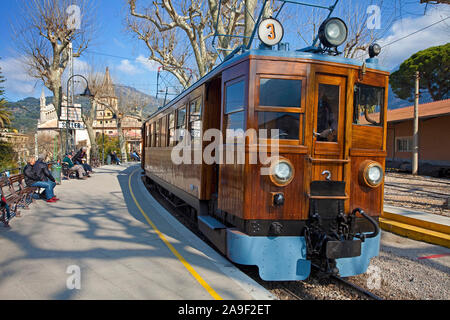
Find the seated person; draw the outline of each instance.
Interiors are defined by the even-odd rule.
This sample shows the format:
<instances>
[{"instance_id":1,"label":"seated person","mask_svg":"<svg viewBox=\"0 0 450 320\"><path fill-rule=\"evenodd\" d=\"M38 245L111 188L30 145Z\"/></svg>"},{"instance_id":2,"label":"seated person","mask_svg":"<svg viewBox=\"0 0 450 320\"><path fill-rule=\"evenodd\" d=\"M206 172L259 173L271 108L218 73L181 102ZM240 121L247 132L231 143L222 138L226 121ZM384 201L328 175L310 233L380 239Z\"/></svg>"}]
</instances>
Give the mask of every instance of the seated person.
<instances>
[{"instance_id":1,"label":"seated person","mask_svg":"<svg viewBox=\"0 0 450 320\"><path fill-rule=\"evenodd\" d=\"M111 151L111 161L116 163L118 165L122 164L120 162L120 160L117 155L115 151Z\"/></svg>"},{"instance_id":2,"label":"seated person","mask_svg":"<svg viewBox=\"0 0 450 320\"><path fill-rule=\"evenodd\" d=\"M131 158L136 161L140 161L140 158L138 154L134 151L130 154L130 156Z\"/></svg>"},{"instance_id":3,"label":"seated person","mask_svg":"<svg viewBox=\"0 0 450 320\"><path fill-rule=\"evenodd\" d=\"M9 221L11 217L10 209L7 203L5 198L1 194L0 203L0 212L3 211L4 211L5 214L4 215L3 222L5 227L10 228Z\"/></svg>"},{"instance_id":4,"label":"seated person","mask_svg":"<svg viewBox=\"0 0 450 320\"><path fill-rule=\"evenodd\" d=\"M79 179L84 179L82 180L88 179L84 176L86 173L86 172L82 166L77 164L74 164L72 161L72 156L69 152L69 154L67 154L63 160L63 162L67 164L69 168L69 171L77 172L78 178Z\"/></svg>"},{"instance_id":5,"label":"seated person","mask_svg":"<svg viewBox=\"0 0 450 320\"><path fill-rule=\"evenodd\" d=\"M55 202L59 200L59 199L55 197L53 190L56 184L53 177L49 172L46 163L45 165L45 169L42 168L43 160L38 164L34 158L35 157L29 157L28 162L23 171L26 185L30 187L36 187L45 189L45 196L47 202ZM42 176L43 175L49 178L49 177L45 175L47 174L41 171L46 171L51 177L50 181L41 180Z\"/></svg>"},{"instance_id":6,"label":"seated person","mask_svg":"<svg viewBox=\"0 0 450 320\"><path fill-rule=\"evenodd\" d=\"M72 162L76 165L81 165L86 172L89 177L89 173L92 173L93 171L91 167L87 162L86 160L87 158L87 153L86 155L87 149L87 147L82 147L76 154L76 155L72 157Z\"/></svg>"}]
</instances>

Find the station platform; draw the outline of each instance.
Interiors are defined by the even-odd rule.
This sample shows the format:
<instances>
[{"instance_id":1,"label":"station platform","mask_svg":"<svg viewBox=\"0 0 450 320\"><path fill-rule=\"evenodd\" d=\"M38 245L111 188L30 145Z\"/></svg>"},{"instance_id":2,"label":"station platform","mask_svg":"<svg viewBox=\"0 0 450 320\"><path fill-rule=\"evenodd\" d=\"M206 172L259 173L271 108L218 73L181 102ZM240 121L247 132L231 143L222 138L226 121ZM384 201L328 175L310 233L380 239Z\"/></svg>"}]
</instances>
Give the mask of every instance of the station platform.
<instances>
[{"instance_id":1,"label":"station platform","mask_svg":"<svg viewBox=\"0 0 450 320\"><path fill-rule=\"evenodd\" d=\"M384 206L384 211L380 219L380 227L385 230L391 232L416 240L422 241L450 248L450 219L449 217L423 212L402 208L390 206Z\"/></svg>"},{"instance_id":2,"label":"station platform","mask_svg":"<svg viewBox=\"0 0 450 320\"><path fill-rule=\"evenodd\" d=\"M240 299L276 299L273 295L239 270L227 260L193 234L166 211L147 191L141 180L141 169L139 165L105 166L95 169L95 173L87 180L65 180L54 190L60 201L51 204L40 200L30 206L30 210L21 210L22 218L13 218L10 229L0 227L0 299L165 299L169 300Z\"/></svg>"}]
</instances>

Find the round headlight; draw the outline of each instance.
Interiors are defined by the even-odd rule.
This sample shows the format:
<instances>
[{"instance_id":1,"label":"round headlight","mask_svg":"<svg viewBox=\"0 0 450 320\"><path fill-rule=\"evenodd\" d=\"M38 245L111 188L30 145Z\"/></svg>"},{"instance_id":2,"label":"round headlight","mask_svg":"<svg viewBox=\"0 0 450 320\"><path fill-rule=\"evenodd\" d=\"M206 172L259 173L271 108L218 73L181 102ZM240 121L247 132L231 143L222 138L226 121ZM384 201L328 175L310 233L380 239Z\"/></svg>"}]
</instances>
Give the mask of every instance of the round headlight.
<instances>
[{"instance_id":1,"label":"round headlight","mask_svg":"<svg viewBox=\"0 0 450 320\"><path fill-rule=\"evenodd\" d=\"M337 47L346 41L347 37L348 31L346 24L341 19L334 17L335 18L330 18L324 21L319 28L319 38L322 44L326 47Z\"/></svg>"},{"instance_id":2,"label":"round headlight","mask_svg":"<svg viewBox=\"0 0 450 320\"><path fill-rule=\"evenodd\" d=\"M272 165L271 170L271 174L270 176L273 183L278 186L284 186L290 183L292 180L294 176L294 169L292 165L289 160L285 159L279 159Z\"/></svg>"},{"instance_id":3,"label":"round headlight","mask_svg":"<svg viewBox=\"0 0 450 320\"><path fill-rule=\"evenodd\" d=\"M382 167L378 162L367 160L362 163L361 166L362 175L361 179L364 183L365 184L370 187L376 187L380 185L383 179L383 171Z\"/></svg>"},{"instance_id":4,"label":"round headlight","mask_svg":"<svg viewBox=\"0 0 450 320\"><path fill-rule=\"evenodd\" d=\"M379 55L381 51L381 46L379 44L375 43L374 43L369 46L369 54L370 58L372 58Z\"/></svg>"}]
</instances>

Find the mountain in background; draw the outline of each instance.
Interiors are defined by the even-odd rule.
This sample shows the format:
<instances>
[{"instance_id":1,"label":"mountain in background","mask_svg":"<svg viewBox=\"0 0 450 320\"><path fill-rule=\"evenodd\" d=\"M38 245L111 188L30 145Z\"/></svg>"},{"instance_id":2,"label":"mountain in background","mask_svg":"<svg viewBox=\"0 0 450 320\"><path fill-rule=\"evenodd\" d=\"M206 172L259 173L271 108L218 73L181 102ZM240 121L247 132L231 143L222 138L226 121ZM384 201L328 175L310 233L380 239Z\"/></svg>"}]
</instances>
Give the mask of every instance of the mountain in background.
<instances>
[{"instance_id":1,"label":"mountain in background","mask_svg":"<svg viewBox=\"0 0 450 320\"><path fill-rule=\"evenodd\" d=\"M15 128L24 133L35 131L40 117L40 98L29 97L24 99L13 102L8 102L7 106L12 113L11 127ZM146 94L132 87L126 86L115 86L116 94L118 96L122 95L126 96L132 95L137 97L138 101L145 101L146 103L144 110L144 116L146 117L158 109L158 102L155 97ZM90 100L86 97L77 96L75 99L76 103L80 103L83 109L87 111L90 106ZM46 97L46 103L49 104L53 102L53 97ZM158 99L160 104L163 102L159 99Z\"/></svg>"},{"instance_id":2,"label":"mountain in background","mask_svg":"<svg viewBox=\"0 0 450 320\"><path fill-rule=\"evenodd\" d=\"M40 117L40 99L30 97L23 99L16 102L8 102L7 105L12 114L11 127L17 129L21 132L25 133L36 130L39 117ZM46 97L47 101L52 101L52 97Z\"/></svg>"},{"instance_id":3,"label":"mountain in background","mask_svg":"<svg viewBox=\"0 0 450 320\"><path fill-rule=\"evenodd\" d=\"M21 132L31 132L36 130L37 125L40 114L40 99L31 97L29 97L15 102L9 102L7 105L13 115L11 127L18 129ZM130 86L115 86L116 94L118 96L127 96L132 95L137 97L138 101L145 101L144 116L147 117L158 109L158 106L162 105L164 99L157 99L153 96L144 93ZM389 86L388 99L388 109L396 109L413 105L414 103L406 100L402 100L396 97L391 88ZM83 109L87 110L90 105L89 98L77 96L76 102L81 104ZM421 92L420 103L427 103L433 101L429 93L426 91L422 93ZM52 103L53 97L46 97L47 104Z\"/></svg>"},{"instance_id":4,"label":"mountain in background","mask_svg":"<svg viewBox=\"0 0 450 320\"><path fill-rule=\"evenodd\" d=\"M149 95L129 86L119 85L121 86L114 85L116 94L117 97L123 96L127 96L132 95L137 98L138 101L145 101L146 103L144 110L144 114L146 118L148 116L157 110L158 106L162 105L163 101L162 99L157 99L153 96Z\"/></svg>"}]
</instances>

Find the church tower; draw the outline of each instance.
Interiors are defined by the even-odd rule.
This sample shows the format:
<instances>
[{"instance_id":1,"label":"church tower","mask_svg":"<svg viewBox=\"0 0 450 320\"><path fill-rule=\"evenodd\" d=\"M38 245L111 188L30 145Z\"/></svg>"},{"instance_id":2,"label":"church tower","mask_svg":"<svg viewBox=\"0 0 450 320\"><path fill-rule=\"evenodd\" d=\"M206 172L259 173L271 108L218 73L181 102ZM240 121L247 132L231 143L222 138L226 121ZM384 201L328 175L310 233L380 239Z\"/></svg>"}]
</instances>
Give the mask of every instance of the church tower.
<instances>
[{"instance_id":1,"label":"church tower","mask_svg":"<svg viewBox=\"0 0 450 320\"><path fill-rule=\"evenodd\" d=\"M47 119L46 118L46 100L44 90L44 88L42 88L42 91L40 99L40 122L41 124L45 123Z\"/></svg>"}]
</instances>

